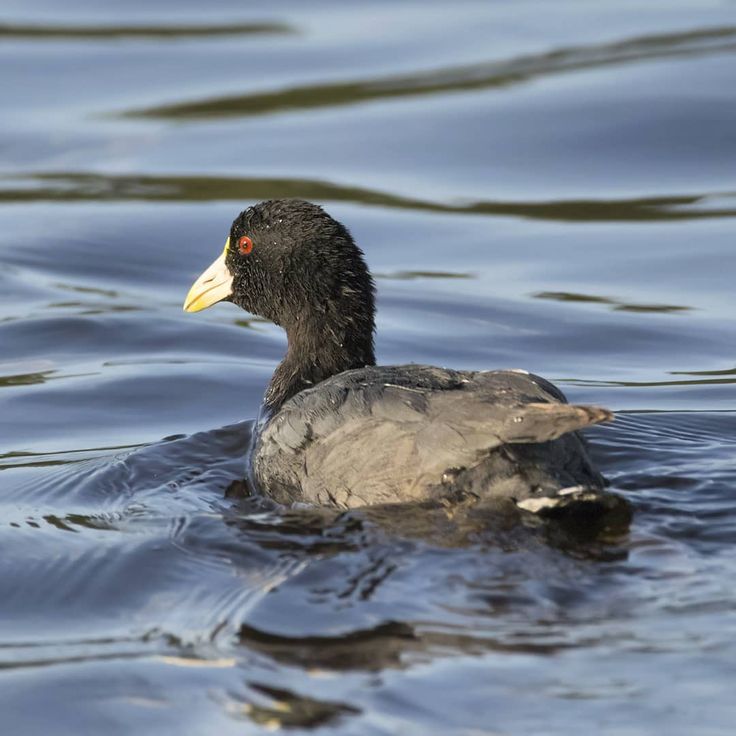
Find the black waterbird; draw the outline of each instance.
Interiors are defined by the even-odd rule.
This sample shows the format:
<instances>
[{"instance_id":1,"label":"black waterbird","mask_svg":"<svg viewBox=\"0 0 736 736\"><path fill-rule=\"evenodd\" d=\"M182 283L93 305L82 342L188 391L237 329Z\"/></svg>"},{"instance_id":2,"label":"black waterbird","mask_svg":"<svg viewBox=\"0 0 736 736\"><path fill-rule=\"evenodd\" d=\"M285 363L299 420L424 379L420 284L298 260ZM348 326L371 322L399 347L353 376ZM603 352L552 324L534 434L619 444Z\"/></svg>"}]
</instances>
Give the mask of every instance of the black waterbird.
<instances>
[{"instance_id":1,"label":"black waterbird","mask_svg":"<svg viewBox=\"0 0 736 736\"><path fill-rule=\"evenodd\" d=\"M183 309L196 312L224 299L282 326L288 335L287 354L276 369L265 394L264 413L251 452L251 474L257 488L281 504L300 502L344 508L444 498L459 493L506 500L524 511L554 518L566 514L589 520L611 513L628 520L628 504L618 496L604 491L604 480L592 465L578 430L613 418L604 408L568 404L561 391L544 379L524 371L461 371L422 365L376 366L374 352L375 285L362 255L347 229L315 204L300 200L269 200L246 209L234 220L222 255L193 283Z\"/></svg>"}]
</instances>

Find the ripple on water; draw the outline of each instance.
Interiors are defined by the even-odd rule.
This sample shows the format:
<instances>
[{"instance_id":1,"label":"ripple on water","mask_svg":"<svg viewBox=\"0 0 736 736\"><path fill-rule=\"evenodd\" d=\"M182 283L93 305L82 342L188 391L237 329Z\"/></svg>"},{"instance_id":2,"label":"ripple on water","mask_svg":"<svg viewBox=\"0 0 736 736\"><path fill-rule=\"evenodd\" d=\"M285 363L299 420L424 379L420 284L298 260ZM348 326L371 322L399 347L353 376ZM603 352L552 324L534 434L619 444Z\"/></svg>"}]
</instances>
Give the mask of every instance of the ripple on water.
<instances>
[{"instance_id":1,"label":"ripple on water","mask_svg":"<svg viewBox=\"0 0 736 736\"><path fill-rule=\"evenodd\" d=\"M178 3L176 20L161 2L110 4L95 10L72 0L64 4L7 2L0 23L3 89L0 261L0 712L7 732L240 734L268 730L330 729L341 734L569 733L584 723L597 734L730 735L736 715L731 694L736 656L733 298L734 140L733 67L736 33L728 4L566 3L438 3L341 5L332 3ZM576 401L609 405L618 419L587 433L596 462L636 510L631 531L605 541L572 539L496 506L469 503L362 511L284 510L238 495L252 420L285 341L279 329L226 304L193 317L180 311L191 280L220 252L231 217L247 202L285 195L318 200L352 229L378 279L378 354L383 363L423 362L468 368L521 367L549 376Z\"/></svg>"}]
</instances>

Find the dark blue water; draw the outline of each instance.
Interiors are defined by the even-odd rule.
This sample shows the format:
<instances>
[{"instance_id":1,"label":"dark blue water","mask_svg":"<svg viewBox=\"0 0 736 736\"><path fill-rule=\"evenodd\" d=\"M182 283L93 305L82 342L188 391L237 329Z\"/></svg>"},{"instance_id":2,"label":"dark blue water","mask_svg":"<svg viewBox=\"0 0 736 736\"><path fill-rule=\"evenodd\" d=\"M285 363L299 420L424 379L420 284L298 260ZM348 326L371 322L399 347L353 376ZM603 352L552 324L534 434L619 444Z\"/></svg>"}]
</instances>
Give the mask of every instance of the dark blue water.
<instances>
[{"instance_id":1,"label":"dark blue water","mask_svg":"<svg viewBox=\"0 0 736 736\"><path fill-rule=\"evenodd\" d=\"M736 667L736 297L736 5L732 2L533 2L197 3L6 0L0 12L0 464L0 706L4 732L23 734L239 734L278 730L348 734L567 734L580 728L605 735L734 733ZM279 513L224 494L243 475L244 449L267 380L285 348L281 330L228 304L191 316L180 309L191 280L220 252L232 218L249 203L278 195L316 200L351 228L379 281L378 354L381 363L426 362L461 368L523 367L551 378L574 400L609 405L618 421L588 432L595 461L636 510L630 534L612 543L576 548L461 508L367 514Z\"/></svg>"}]
</instances>

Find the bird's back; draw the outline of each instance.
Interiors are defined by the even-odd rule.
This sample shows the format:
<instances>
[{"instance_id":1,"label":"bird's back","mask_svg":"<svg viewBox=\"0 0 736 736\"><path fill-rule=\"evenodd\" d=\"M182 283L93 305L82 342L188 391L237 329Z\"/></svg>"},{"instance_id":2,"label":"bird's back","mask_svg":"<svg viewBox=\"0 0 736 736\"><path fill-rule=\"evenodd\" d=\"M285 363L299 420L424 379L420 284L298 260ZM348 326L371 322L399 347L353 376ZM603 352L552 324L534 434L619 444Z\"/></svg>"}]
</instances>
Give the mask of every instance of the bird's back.
<instances>
[{"instance_id":1,"label":"bird's back","mask_svg":"<svg viewBox=\"0 0 736 736\"><path fill-rule=\"evenodd\" d=\"M540 377L520 371L466 372L413 364L401 366L373 366L344 372L290 398L264 427L255 446L252 461L256 483L282 504L299 501L345 508L425 499L455 490L464 490L477 494L506 496L531 507L567 488L601 489L604 481L589 461L584 444L576 430L612 417L605 409L570 405L556 387Z\"/></svg>"}]
</instances>

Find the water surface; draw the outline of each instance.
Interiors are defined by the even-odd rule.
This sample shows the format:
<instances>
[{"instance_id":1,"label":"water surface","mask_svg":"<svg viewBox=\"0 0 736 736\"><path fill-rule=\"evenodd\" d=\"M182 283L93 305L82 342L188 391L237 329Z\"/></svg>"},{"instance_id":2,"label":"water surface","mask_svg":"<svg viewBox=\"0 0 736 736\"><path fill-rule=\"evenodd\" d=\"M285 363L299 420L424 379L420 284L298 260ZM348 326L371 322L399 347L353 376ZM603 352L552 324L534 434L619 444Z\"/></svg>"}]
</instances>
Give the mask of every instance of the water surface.
<instances>
[{"instance_id":1,"label":"water surface","mask_svg":"<svg viewBox=\"0 0 736 736\"><path fill-rule=\"evenodd\" d=\"M599 734L731 734L736 713L731 690L736 679L735 507L736 391L734 304L736 185L736 5L732 2L486 2L244 3L140 2L121 4L8 0L0 13L0 63L4 71L0 161L0 709L8 733L244 734L276 729L354 734L567 734L582 724ZM197 315L182 314L181 303L192 280L219 252L234 214L255 200L294 195L318 201L351 228L379 282L377 354L383 363L418 361L465 368L524 367L554 379L573 400L610 405L619 419L589 432L594 458L637 513L630 533L615 543L569 547L544 532L464 509L359 514L283 513L224 494L243 473L243 453L267 380L285 348L280 329L226 304Z\"/></svg>"}]
</instances>

